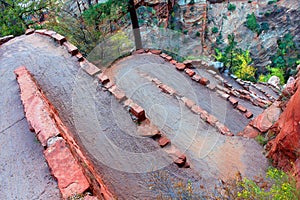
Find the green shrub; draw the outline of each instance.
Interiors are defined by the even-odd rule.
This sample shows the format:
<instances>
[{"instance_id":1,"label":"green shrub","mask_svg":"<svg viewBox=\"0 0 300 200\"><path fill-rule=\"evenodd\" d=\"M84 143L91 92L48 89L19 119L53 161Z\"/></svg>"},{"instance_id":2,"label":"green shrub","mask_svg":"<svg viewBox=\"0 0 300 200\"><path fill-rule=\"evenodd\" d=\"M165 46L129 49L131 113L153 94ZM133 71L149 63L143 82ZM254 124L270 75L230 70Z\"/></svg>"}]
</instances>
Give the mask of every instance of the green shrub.
<instances>
[{"instance_id":1,"label":"green shrub","mask_svg":"<svg viewBox=\"0 0 300 200\"><path fill-rule=\"evenodd\" d=\"M267 138L266 138L262 135L258 135L255 139L259 144L263 146L267 144L268 140Z\"/></svg>"},{"instance_id":2,"label":"green shrub","mask_svg":"<svg viewBox=\"0 0 300 200\"><path fill-rule=\"evenodd\" d=\"M269 31L267 30L269 30L269 26L268 22L262 22L260 28L261 26L261 30Z\"/></svg>"},{"instance_id":3,"label":"green shrub","mask_svg":"<svg viewBox=\"0 0 300 200\"><path fill-rule=\"evenodd\" d=\"M271 15L271 11L268 11L265 13L264 14L265 17L269 17Z\"/></svg>"},{"instance_id":4,"label":"green shrub","mask_svg":"<svg viewBox=\"0 0 300 200\"><path fill-rule=\"evenodd\" d=\"M246 18L246 21L245 26L250 29L250 30L259 34L260 34L261 30L260 26L257 22L257 20L255 15L252 11L252 14L248 14Z\"/></svg>"},{"instance_id":5,"label":"green shrub","mask_svg":"<svg viewBox=\"0 0 300 200\"><path fill-rule=\"evenodd\" d=\"M228 8L229 11L234 11L236 9L236 5L229 3L227 8Z\"/></svg>"},{"instance_id":6,"label":"green shrub","mask_svg":"<svg viewBox=\"0 0 300 200\"><path fill-rule=\"evenodd\" d=\"M219 31L217 27L213 27L211 30L211 32L215 34L215 33L219 33L217 32Z\"/></svg>"},{"instance_id":7,"label":"green shrub","mask_svg":"<svg viewBox=\"0 0 300 200\"><path fill-rule=\"evenodd\" d=\"M197 37L201 37L199 36L201 35L199 31L197 31L196 34Z\"/></svg>"},{"instance_id":8,"label":"green shrub","mask_svg":"<svg viewBox=\"0 0 300 200\"><path fill-rule=\"evenodd\" d=\"M187 35L188 34L188 30L187 29L183 31L183 34Z\"/></svg>"},{"instance_id":9,"label":"green shrub","mask_svg":"<svg viewBox=\"0 0 300 200\"><path fill-rule=\"evenodd\" d=\"M277 2L277 0L270 0L272 1L268 1L268 5L270 5Z\"/></svg>"},{"instance_id":10,"label":"green shrub","mask_svg":"<svg viewBox=\"0 0 300 200\"><path fill-rule=\"evenodd\" d=\"M269 199L280 200L286 200L299 199L300 195L300 191L296 189L296 183L293 177L289 175L282 171L275 168L269 168L265 177L269 180L265 180L269 183L270 187L271 188L265 189L260 187L257 183L252 180L245 178L240 182L237 184L243 189L237 194L238 198L247 199L258 199L265 200Z\"/></svg>"},{"instance_id":11,"label":"green shrub","mask_svg":"<svg viewBox=\"0 0 300 200\"><path fill-rule=\"evenodd\" d=\"M261 74L259 77L258 81L261 82L267 82L272 76L276 76L279 77L280 81L280 85L281 84L283 85L285 82L284 74L284 70L283 69L267 66L266 69L268 70L267 74Z\"/></svg>"}]
</instances>

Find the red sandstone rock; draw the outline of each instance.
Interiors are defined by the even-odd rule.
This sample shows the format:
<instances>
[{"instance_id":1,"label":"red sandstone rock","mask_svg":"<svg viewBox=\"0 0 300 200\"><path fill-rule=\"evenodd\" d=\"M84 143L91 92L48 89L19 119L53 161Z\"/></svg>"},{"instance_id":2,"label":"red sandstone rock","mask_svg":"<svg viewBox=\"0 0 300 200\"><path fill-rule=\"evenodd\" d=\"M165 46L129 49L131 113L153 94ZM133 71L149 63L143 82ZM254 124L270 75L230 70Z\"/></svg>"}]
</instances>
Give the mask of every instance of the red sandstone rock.
<instances>
[{"instance_id":1,"label":"red sandstone rock","mask_svg":"<svg viewBox=\"0 0 300 200\"><path fill-rule=\"evenodd\" d=\"M169 143L170 145L170 140L166 137L165 136L161 136L158 140L159 145L162 147L164 147L168 145Z\"/></svg>"},{"instance_id":2,"label":"red sandstone rock","mask_svg":"<svg viewBox=\"0 0 300 200\"><path fill-rule=\"evenodd\" d=\"M61 139L57 141L51 146L47 148L44 152L45 157L53 175L55 176L58 181L58 186L62 194L63 198L67 198L72 196L75 194L81 194L89 188L89 183L85 177L81 168L67 147L65 141Z\"/></svg>"},{"instance_id":3,"label":"red sandstone rock","mask_svg":"<svg viewBox=\"0 0 300 200\"><path fill-rule=\"evenodd\" d=\"M186 161L186 157L183 153L182 155L178 157L178 158L174 160L174 163L180 167L183 167L185 165Z\"/></svg>"},{"instance_id":4,"label":"red sandstone rock","mask_svg":"<svg viewBox=\"0 0 300 200\"><path fill-rule=\"evenodd\" d=\"M218 95L223 98L223 99L228 100L228 98L231 96L222 91L218 90L217 91Z\"/></svg>"},{"instance_id":5,"label":"red sandstone rock","mask_svg":"<svg viewBox=\"0 0 300 200\"><path fill-rule=\"evenodd\" d=\"M217 86L213 84L210 84L206 85L207 88L213 91L215 91L216 87Z\"/></svg>"},{"instance_id":6,"label":"red sandstone rock","mask_svg":"<svg viewBox=\"0 0 300 200\"><path fill-rule=\"evenodd\" d=\"M166 56L165 59L169 61L173 60L172 59L172 57L170 56Z\"/></svg>"},{"instance_id":7,"label":"red sandstone rock","mask_svg":"<svg viewBox=\"0 0 300 200\"><path fill-rule=\"evenodd\" d=\"M247 110L244 106L240 105L236 105L238 106L236 108L240 111L245 113Z\"/></svg>"},{"instance_id":8,"label":"red sandstone rock","mask_svg":"<svg viewBox=\"0 0 300 200\"><path fill-rule=\"evenodd\" d=\"M99 199L95 196L92 196L88 195L86 196L85 196L83 200L97 200Z\"/></svg>"},{"instance_id":9,"label":"red sandstone rock","mask_svg":"<svg viewBox=\"0 0 300 200\"><path fill-rule=\"evenodd\" d=\"M258 130L249 125L247 125L243 131L242 134L242 136L250 138L254 138L260 134Z\"/></svg>"},{"instance_id":10,"label":"red sandstone rock","mask_svg":"<svg viewBox=\"0 0 300 200\"><path fill-rule=\"evenodd\" d=\"M56 34L51 36L51 37L61 45L65 42L66 42L66 38L63 36L57 33Z\"/></svg>"},{"instance_id":11,"label":"red sandstone rock","mask_svg":"<svg viewBox=\"0 0 300 200\"><path fill-rule=\"evenodd\" d=\"M0 45L4 44L5 43L14 38L14 36L12 35L7 35L9 36L0 37Z\"/></svg>"},{"instance_id":12,"label":"red sandstone rock","mask_svg":"<svg viewBox=\"0 0 300 200\"><path fill-rule=\"evenodd\" d=\"M95 75L95 74L100 72L101 70L95 66L95 65L91 63L86 60L85 60L81 62L80 63L81 68L87 72L88 74L92 76Z\"/></svg>"},{"instance_id":13,"label":"red sandstone rock","mask_svg":"<svg viewBox=\"0 0 300 200\"><path fill-rule=\"evenodd\" d=\"M187 97L182 97L181 99L188 108L193 108L191 107L195 105L195 102L190 99L186 98Z\"/></svg>"},{"instance_id":14,"label":"red sandstone rock","mask_svg":"<svg viewBox=\"0 0 300 200\"><path fill-rule=\"evenodd\" d=\"M191 78L194 74L195 76L195 73L192 69L186 68L185 71L186 75L187 73Z\"/></svg>"},{"instance_id":15,"label":"red sandstone rock","mask_svg":"<svg viewBox=\"0 0 300 200\"><path fill-rule=\"evenodd\" d=\"M78 48L69 42L67 41L62 44L68 49L66 50L73 56L77 54L78 52Z\"/></svg>"},{"instance_id":16,"label":"red sandstone rock","mask_svg":"<svg viewBox=\"0 0 300 200\"><path fill-rule=\"evenodd\" d=\"M219 75L215 75L215 78L220 81L223 82L225 80Z\"/></svg>"},{"instance_id":17,"label":"red sandstone rock","mask_svg":"<svg viewBox=\"0 0 300 200\"><path fill-rule=\"evenodd\" d=\"M46 30L44 33L45 35L51 37L51 36L56 34L56 32L51 30Z\"/></svg>"},{"instance_id":18,"label":"red sandstone rock","mask_svg":"<svg viewBox=\"0 0 300 200\"><path fill-rule=\"evenodd\" d=\"M115 85L113 86L112 87L108 89L115 97L117 100L117 101L121 102L127 99L126 98L126 97L124 92Z\"/></svg>"},{"instance_id":19,"label":"red sandstone rock","mask_svg":"<svg viewBox=\"0 0 300 200\"><path fill-rule=\"evenodd\" d=\"M162 84L158 86L160 87L159 88L165 93L170 94L168 95L173 95L176 91L172 88L166 85Z\"/></svg>"},{"instance_id":20,"label":"red sandstone rock","mask_svg":"<svg viewBox=\"0 0 300 200\"><path fill-rule=\"evenodd\" d=\"M282 93L285 97L288 97L294 94L295 87L296 81L293 77L289 77L289 78L286 84Z\"/></svg>"},{"instance_id":21,"label":"red sandstone rock","mask_svg":"<svg viewBox=\"0 0 300 200\"><path fill-rule=\"evenodd\" d=\"M207 70L207 72L215 76L217 73L215 71L211 70Z\"/></svg>"},{"instance_id":22,"label":"red sandstone rock","mask_svg":"<svg viewBox=\"0 0 300 200\"><path fill-rule=\"evenodd\" d=\"M226 82L224 82L224 86L229 89L231 89L233 87L230 83Z\"/></svg>"},{"instance_id":23,"label":"red sandstone rock","mask_svg":"<svg viewBox=\"0 0 300 200\"><path fill-rule=\"evenodd\" d=\"M79 62L83 61L84 58L82 54L80 53L78 53L75 55L77 59Z\"/></svg>"},{"instance_id":24,"label":"red sandstone rock","mask_svg":"<svg viewBox=\"0 0 300 200\"><path fill-rule=\"evenodd\" d=\"M34 32L41 35L45 35L45 32L48 30L44 29L39 29L41 30L37 30Z\"/></svg>"},{"instance_id":25,"label":"red sandstone rock","mask_svg":"<svg viewBox=\"0 0 300 200\"><path fill-rule=\"evenodd\" d=\"M105 75L102 73L101 73L96 76L102 84L105 84L109 82L109 78Z\"/></svg>"},{"instance_id":26,"label":"red sandstone rock","mask_svg":"<svg viewBox=\"0 0 300 200\"><path fill-rule=\"evenodd\" d=\"M124 104L124 107L130 107L132 103L133 104L134 103L133 100L129 99L128 99L126 100L125 100L123 104Z\"/></svg>"},{"instance_id":27,"label":"red sandstone rock","mask_svg":"<svg viewBox=\"0 0 300 200\"><path fill-rule=\"evenodd\" d=\"M249 111L248 110L245 114L245 115L248 119L253 117L253 113Z\"/></svg>"},{"instance_id":28,"label":"red sandstone rock","mask_svg":"<svg viewBox=\"0 0 300 200\"><path fill-rule=\"evenodd\" d=\"M202 77L199 82L201 82L199 83L205 86L209 84L211 82L206 78Z\"/></svg>"},{"instance_id":29,"label":"red sandstone rock","mask_svg":"<svg viewBox=\"0 0 300 200\"><path fill-rule=\"evenodd\" d=\"M230 95L237 97L239 97L239 93L238 92L234 90L230 90Z\"/></svg>"},{"instance_id":30,"label":"red sandstone rock","mask_svg":"<svg viewBox=\"0 0 300 200\"><path fill-rule=\"evenodd\" d=\"M196 74L192 77L192 81L193 80L197 82L199 82L201 78L200 75Z\"/></svg>"},{"instance_id":31,"label":"red sandstone rock","mask_svg":"<svg viewBox=\"0 0 300 200\"><path fill-rule=\"evenodd\" d=\"M149 51L153 54L159 55L160 54L161 54L162 51L160 50L153 49Z\"/></svg>"},{"instance_id":32,"label":"red sandstone rock","mask_svg":"<svg viewBox=\"0 0 300 200\"><path fill-rule=\"evenodd\" d=\"M182 63L178 63L175 65L177 70L182 71L186 68L186 67L187 66Z\"/></svg>"},{"instance_id":33,"label":"red sandstone rock","mask_svg":"<svg viewBox=\"0 0 300 200\"><path fill-rule=\"evenodd\" d=\"M209 114L208 115L207 111L203 110L200 115L201 119L205 121L207 121Z\"/></svg>"},{"instance_id":34,"label":"red sandstone rock","mask_svg":"<svg viewBox=\"0 0 300 200\"><path fill-rule=\"evenodd\" d=\"M273 104L262 113L254 119L251 123L253 126L263 133L269 130L273 124L277 121L281 112L281 109L279 108L279 104L278 102Z\"/></svg>"},{"instance_id":35,"label":"red sandstone rock","mask_svg":"<svg viewBox=\"0 0 300 200\"><path fill-rule=\"evenodd\" d=\"M35 30L33 29L28 29L25 31L25 35L29 35L34 33Z\"/></svg>"},{"instance_id":36,"label":"red sandstone rock","mask_svg":"<svg viewBox=\"0 0 300 200\"><path fill-rule=\"evenodd\" d=\"M107 83L103 86L107 89L108 89L115 85L113 82L109 82Z\"/></svg>"},{"instance_id":37,"label":"red sandstone rock","mask_svg":"<svg viewBox=\"0 0 300 200\"><path fill-rule=\"evenodd\" d=\"M204 110L200 107L197 105L193 105L191 108L192 111L196 114L200 115Z\"/></svg>"},{"instance_id":38,"label":"red sandstone rock","mask_svg":"<svg viewBox=\"0 0 300 200\"><path fill-rule=\"evenodd\" d=\"M192 60L186 60L182 63L186 66L184 67L191 68L193 67L192 62Z\"/></svg>"},{"instance_id":39,"label":"red sandstone rock","mask_svg":"<svg viewBox=\"0 0 300 200\"><path fill-rule=\"evenodd\" d=\"M210 125L215 126L215 125L218 120L216 117L210 114L208 114L207 121Z\"/></svg>"},{"instance_id":40,"label":"red sandstone rock","mask_svg":"<svg viewBox=\"0 0 300 200\"><path fill-rule=\"evenodd\" d=\"M177 61L173 59L170 61L171 64L176 65Z\"/></svg>"},{"instance_id":41,"label":"red sandstone rock","mask_svg":"<svg viewBox=\"0 0 300 200\"><path fill-rule=\"evenodd\" d=\"M300 81L298 80L296 84L297 89L295 93L290 99L285 109L281 115L279 119L272 128L272 129L277 135L274 140L268 143L270 150L268 154L269 158L273 159L273 163L277 166L287 171L291 170L294 162L296 164L298 169L299 174L299 169L300 163L299 165L300 133L300 88L299 90ZM277 106L273 106L276 102L271 106L276 108L271 108L268 112L271 118L275 119L278 115ZM300 190L300 178L298 173L297 179L299 188Z\"/></svg>"},{"instance_id":42,"label":"red sandstone rock","mask_svg":"<svg viewBox=\"0 0 300 200\"><path fill-rule=\"evenodd\" d=\"M162 53L159 55L163 58L166 58L168 55L164 53Z\"/></svg>"},{"instance_id":43,"label":"red sandstone rock","mask_svg":"<svg viewBox=\"0 0 300 200\"><path fill-rule=\"evenodd\" d=\"M232 136L232 133L230 132L229 128L225 126L225 125L218 121L215 123L215 125L216 127L221 134L229 136Z\"/></svg>"},{"instance_id":44,"label":"red sandstone rock","mask_svg":"<svg viewBox=\"0 0 300 200\"><path fill-rule=\"evenodd\" d=\"M145 53L144 49L139 49L135 51L132 53L132 55L141 54Z\"/></svg>"},{"instance_id":45,"label":"red sandstone rock","mask_svg":"<svg viewBox=\"0 0 300 200\"><path fill-rule=\"evenodd\" d=\"M235 107L238 105L238 100L234 99L236 98L230 97L228 99L231 104Z\"/></svg>"},{"instance_id":46,"label":"red sandstone rock","mask_svg":"<svg viewBox=\"0 0 300 200\"><path fill-rule=\"evenodd\" d=\"M135 103L131 103L130 106L130 111L136 118L137 116L138 121L140 121L140 122L146 119L145 112L143 108Z\"/></svg>"},{"instance_id":47,"label":"red sandstone rock","mask_svg":"<svg viewBox=\"0 0 300 200\"><path fill-rule=\"evenodd\" d=\"M155 83L157 85L161 85L162 83L159 79L155 78L154 77L151 81Z\"/></svg>"},{"instance_id":48,"label":"red sandstone rock","mask_svg":"<svg viewBox=\"0 0 300 200\"><path fill-rule=\"evenodd\" d=\"M17 69L16 68L15 72L21 91L21 98L25 109L25 113L31 109L30 106L34 97L40 97L44 102L44 107L40 109L42 111L53 118L51 121L46 121L35 112L36 116L30 115L26 115L29 125L33 122L38 122L41 124L37 126L45 128L45 132L49 131L51 126L57 127L61 135L68 144L68 147L72 153L73 156L78 160L81 165L82 162L83 169L88 176L86 177L89 181L92 186L93 191L94 195L96 195L100 198L109 199L113 199L113 195L108 191L101 178L90 159L87 157L85 155L73 137L73 135L64 124L60 118L59 119L58 113L54 107L41 90L34 79L25 67L21 67ZM72 184L67 187L68 191L77 185ZM50 146L55 143L55 141L51 143L48 139L47 144Z\"/></svg>"}]
</instances>

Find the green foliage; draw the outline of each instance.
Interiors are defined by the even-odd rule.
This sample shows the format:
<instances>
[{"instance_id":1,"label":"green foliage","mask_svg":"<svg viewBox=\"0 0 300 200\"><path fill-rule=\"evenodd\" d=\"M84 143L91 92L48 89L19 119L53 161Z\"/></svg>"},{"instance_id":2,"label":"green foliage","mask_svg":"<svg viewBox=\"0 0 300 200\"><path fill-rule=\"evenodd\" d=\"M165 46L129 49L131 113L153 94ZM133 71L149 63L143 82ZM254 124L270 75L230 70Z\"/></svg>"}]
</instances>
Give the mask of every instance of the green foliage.
<instances>
[{"instance_id":1,"label":"green foliage","mask_svg":"<svg viewBox=\"0 0 300 200\"><path fill-rule=\"evenodd\" d=\"M213 27L211 30L211 32L215 34L215 33L219 33L217 32L219 31L217 27Z\"/></svg>"},{"instance_id":2,"label":"green foliage","mask_svg":"<svg viewBox=\"0 0 300 200\"><path fill-rule=\"evenodd\" d=\"M245 178L240 182L237 184L243 189L237 193L238 198L247 199L257 199L266 200L270 199L279 200L284 200L299 199L300 195L300 193L296 188L296 183L294 179L293 178L282 171L275 168L269 168L267 172L266 178L269 179L269 185L271 185L271 187L267 189L261 188L257 183L252 180Z\"/></svg>"},{"instance_id":3,"label":"green foliage","mask_svg":"<svg viewBox=\"0 0 300 200\"><path fill-rule=\"evenodd\" d=\"M228 8L229 11L234 11L236 9L236 5L229 3L227 8Z\"/></svg>"},{"instance_id":4,"label":"green foliage","mask_svg":"<svg viewBox=\"0 0 300 200\"><path fill-rule=\"evenodd\" d=\"M258 33L256 34L260 34L261 30L260 26L257 22L257 20L255 15L252 11L252 14L248 14L246 18L246 21L245 26L251 30L252 31Z\"/></svg>"},{"instance_id":5,"label":"green foliage","mask_svg":"<svg viewBox=\"0 0 300 200\"><path fill-rule=\"evenodd\" d=\"M268 1L268 5L270 5L277 2L277 0L270 0L272 1Z\"/></svg>"},{"instance_id":6,"label":"green foliage","mask_svg":"<svg viewBox=\"0 0 300 200\"><path fill-rule=\"evenodd\" d=\"M228 39L229 43L224 49L222 52L220 49L215 49L215 56L214 56L216 60L222 62L226 68L230 70L231 73L244 80L248 80L254 82L256 81L255 76L256 69L252 66L251 67L252 60L249 51L244 51L236 47L237 43L234 38L233 34L229 35L228 34Z\"/></svg>"},{"instance_id":7,"label":"green foliage","mask_svg":"<svg viewBox=\"0 0 300 200\"><path fill-rule=\"evenodd\" d=\"M268 22L262 22L260 26L261 27L261 31L262 30L268 31L269 30L269 26Z\"/></svg>"},{"instance_id":8,"label":"green foliage","mask_svg":"<svg viewBox=\"0 0 300 200\"><path fill-rule=\"evenodd\" d=\"M53 0L46 1L40 0L33 1L29 0L2 0L0 6L0 37L11 34L17 36L23 34L25 30L30 25L39 23L39 21L43 13L48 13L53 11L55 6L54 6L57 1Z\"/></svg>"},{"instance_id":9,"label":"green foliage","mask_svg":"<svg viewBox=\"0 0 300 200\"><path fill-rule=\"evenodd\" d=\"M53 30L66 36L70 42L77 46L84 55L87 55L92 49L96 47L100 39L105 37L108 34L114 32L118 30L120 26L124 26L125 22L127 24L129 20L127 15L127 9L128 9L126 0L109 0L104 2L106 3L93 4L81 13L76 13L67 12L64 8L51 17L48 23L46 24L47 28Z\"/></svg>"},{"instance_id":10,"label":"green foliage","mask_svg":"<svg viewBox=\"0 0 300 200\"><path fill-rule=\"evenodd\" d=\"M266 75L262 74L259 77L258 81L261 82L267 82L272 76L276 76L279 77L280 81L280 85L281 84L283 85L285 82L284 73L286 73L282 70L284 69L277 68L273 68L269 66L266 67L266 68L268 72L267 73Z\"/></svg>"},{"instance_id":11,"label":"green foliage","mask_svg":"<svg viewBox=\"0 0 300 200\"><path fill-rule=\"evenodd\" d=\"M288 77L295 74L296 72L297 62L300 58L300 52L296 45L294 41L293 42L294 37L291 33L287 33L281 38L277 40L277 44L278 46L277 51L275 55L271 57L272 62L271 67L272 69L270 73L277 74L281 75L280 76L281 80L288 79ZM282 75L283 73L283 79L282 77L281 79ZM277 70L273 69L276 68Z\"/></svg>"},{"instance_id":12,"label":"green foliage","mask_svg":"<svg viewBox=\"0 0 300 200\"><path fill-rule=\"evenodd\" d=\"M231 70L234 75L241 79L250 81L255 82L256 82L255 76L256 68L250 65L252 62L249 51L242 51L242 52L235 55L236 57L232 58L237 60L233 63L236 63L236 65L232 66Z\"/></svg>"},{"instance_id":13,"label":"green foliage","mask_svg":"<svg viewBox=\"0 0 300 200\"><path fill-rule=\"evenodd\" d=\"M267 144L268 140L267 138L262 135L258 135L255 139L259 144L263 146Z\"/></svg>"}]
</instances>

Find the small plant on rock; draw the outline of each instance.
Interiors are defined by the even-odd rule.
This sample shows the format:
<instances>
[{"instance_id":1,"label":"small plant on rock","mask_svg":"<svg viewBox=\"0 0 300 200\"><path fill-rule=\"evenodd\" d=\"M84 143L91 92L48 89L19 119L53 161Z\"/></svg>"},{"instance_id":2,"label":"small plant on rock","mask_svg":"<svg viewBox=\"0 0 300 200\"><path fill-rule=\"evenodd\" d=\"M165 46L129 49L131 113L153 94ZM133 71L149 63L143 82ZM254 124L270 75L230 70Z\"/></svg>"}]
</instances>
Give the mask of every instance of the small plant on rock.
<instances>
[{"instance_id":1,"label":"small plant on rock","mask_svg":"<svg viewBox=\"0 0 300 200\"><path fill-rule=\"evenodd\" d=\"M236 5L229 3L227 8L228 8L229 11L234 11L236 9Z\"/></svg>"}]
</instances>

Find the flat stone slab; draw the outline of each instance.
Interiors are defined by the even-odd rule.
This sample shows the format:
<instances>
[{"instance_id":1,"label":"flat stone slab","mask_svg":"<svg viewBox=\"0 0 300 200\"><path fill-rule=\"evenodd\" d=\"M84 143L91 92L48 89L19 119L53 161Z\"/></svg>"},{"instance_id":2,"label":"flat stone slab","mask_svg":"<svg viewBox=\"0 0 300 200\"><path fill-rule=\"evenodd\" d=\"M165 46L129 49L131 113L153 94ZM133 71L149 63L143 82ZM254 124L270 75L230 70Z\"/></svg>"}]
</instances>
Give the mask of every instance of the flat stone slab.
<instances>
[{"instance_id":1,"label":"flat stone slab","mask_svg":"<svg viewBox=\"0 0 300 200\"><path fill-rule=\"evenodd\" d=\"M73 56L77 54L78 52L78 48L74 45L67 41L68 42L64 42L63 44L67 49L69 53Z\"/></svg>"},{"instance_id":2,"label":"flat stone slab","mask_svg":"<svg viewBox=\"0 0 300 200\"><path fill-rule=\"evenodd\" d=\"M130 107L130 111L136 118L137 116L138 121L142 121L146 119L145 112L143 108L135 103L132 103L128 106Z\"/></svg>"},{"instance_id":3,"label":"flat stone slab","mask_svg":"<svg viewBox=\"0 0 300 200\"><path fill-rule=\"evenodd\" d=\"M14 36L12 35L7 35L9 36L1 37L0 40L0 45L4 44L4 43L9 41L10 40L14 38Z\"/></svg>"},{"instance_id":4,"label":"flat stone slab","mask_svg":"<svg viewBox=\"0 0 300 200\"><path fill-rule=\"evenodd\" d=\"M193 69L186 68L185 71L186 74L191 77L195 75L195 71L191 70Z\"/></svg>"},{"instance_id":5,"label":"flat stone slab","mask_svg":"<svg viewBox=\"0 0 300 200\"><path fill-rule=\"evenodd\" d=\"M105 84L109 82L109 80L108 76L107 76L102 73L101 73L96 76L102 84Z\"/></svg>"},{"instance_id":6,"label":"flat stone slab","mask_svg":"<svg viewBox=\"0 0 300 200\"><path fill-rule=\"evenodd\" d=\"M58 185L62 194L63 198L67 198L72 196L75 194L81 194L89 188L89 184L83 173L82 169L76 161L69 149L67 147L65 141L62 139L57 141L51 146L47 148L44 152L45 157L53 175L58 181Z\"/></svg>"},{"instance_id":7,"label":"flat stone slab","mask_svg":"<svg viewBox=\"0 0 300 200\"><path fill-rule=\"evenodd\" d=\"M85 70L88 74L92 76L100 72L101 72L101 70L95 66L95 65L91 63L86 60L85 60L81 62L80 61L80 65L83 70Z\"/></svg>"},{"instance_id":8,"label":"flat stone slab","mask_svg":"<svg viewBox=\"0 0 300 200\"><path fill-rule=\"evenodd\" d=\"M167 137L163 136L161 136L158 140L158 142L160 146L160 147L164 147L171 143L171 142Z\"/></svg>"},{"instance_id":9,"label":"flat stone slab","mask_svg":"<svg viewBox=\"0 0 300 200\"><path fill-rule=\"evenodd\" d=\"M57 33L51 36L51 37L61 45L65 42L66 42L66 38L63 36Z\"/></svg>"},{"instance_id":10,"label":"flat stone slab","mask_svg":"<svg viewBox=\"0 0 300 200\"><path fill-rule=\"evenodd\" d=\"M177 70L182 71L186 68L186 65L182 63L176 63L176 65L175 65Z\"/></svg>"},{"instance_id":11,"label":"flat stone slab","mask_svg":"<svg viewBox=\"0 0 300 200\"><path fill-rule=\"evenodd\" d=\"M29 35L34 33L36 31L33 29L28 29L25 31L25 35Z\"/></svg>"}]
</instances>

